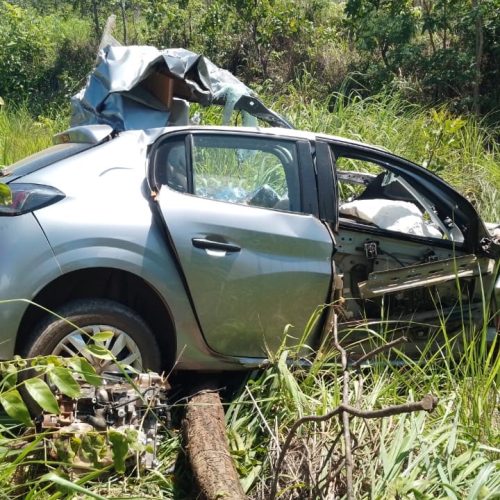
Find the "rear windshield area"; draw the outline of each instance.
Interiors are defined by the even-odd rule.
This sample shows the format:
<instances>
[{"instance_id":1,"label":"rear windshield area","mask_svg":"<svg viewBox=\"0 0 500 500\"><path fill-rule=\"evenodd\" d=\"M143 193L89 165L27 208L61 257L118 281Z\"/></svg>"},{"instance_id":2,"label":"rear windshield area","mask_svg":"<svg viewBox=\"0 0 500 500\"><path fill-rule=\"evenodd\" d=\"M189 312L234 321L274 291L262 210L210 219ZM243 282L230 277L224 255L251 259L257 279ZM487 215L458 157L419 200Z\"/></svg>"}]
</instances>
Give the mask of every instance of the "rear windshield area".
<instances>
[{"instance_id":1,"label":"rear windshield area","mask_svg":"<svg viewBox=\"0 0 500 500\"><path fill-rule=\"evenodd\" d=\"M29 174L56 162L63 160L80 152L91 147L93 144L83 143L64 143L53 146L27 157L0 170L0 177L4 177L8 175L14 174L19 176L23 176Z\"/></svg>"}]
</instances>

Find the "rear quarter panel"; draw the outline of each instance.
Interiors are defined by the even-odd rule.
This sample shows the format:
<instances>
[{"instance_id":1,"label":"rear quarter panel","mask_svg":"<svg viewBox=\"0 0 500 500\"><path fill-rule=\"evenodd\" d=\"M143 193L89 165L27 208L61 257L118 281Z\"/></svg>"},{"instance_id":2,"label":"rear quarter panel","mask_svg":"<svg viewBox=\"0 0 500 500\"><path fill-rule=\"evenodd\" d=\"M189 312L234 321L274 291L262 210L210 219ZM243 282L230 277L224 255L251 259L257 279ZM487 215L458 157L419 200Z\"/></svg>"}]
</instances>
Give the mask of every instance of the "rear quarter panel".
<instances>
[{"instance_id":1,"label":"rear quarter panel","mask_svg":"<svg viewBox=\"0 0 500 500\"><path fill-rule=\"evenodd\" d=\"M145 179L146 152L147 142L141 138L141 133L126 133L116 139L67 160L43 169L22 179L22 181L51 185L65 193L66 198L55 204L37 211L36 215L48 238L62 273L89 268L106 267L124 270L141 277L157 291L171 312L176 329L178 352L178 357L183 356L179 367L192 368L215 368L225 362L211 355L200 332L187 295L164 237L151 212Z\"/></svg>"},{"instance_id":2,"label":"rear quarter panel","mask_svg":"<svg viewBox=\"0 0 500 500\"><path fill-rule=\"evenodd\" d=\"M59 265L46 238L33 214L28 213L17 217L0 217L0 359L8 359L13 356L18 327L29 303L46 284L60 276L61 272Z\"/></svg>"}]
</instances>

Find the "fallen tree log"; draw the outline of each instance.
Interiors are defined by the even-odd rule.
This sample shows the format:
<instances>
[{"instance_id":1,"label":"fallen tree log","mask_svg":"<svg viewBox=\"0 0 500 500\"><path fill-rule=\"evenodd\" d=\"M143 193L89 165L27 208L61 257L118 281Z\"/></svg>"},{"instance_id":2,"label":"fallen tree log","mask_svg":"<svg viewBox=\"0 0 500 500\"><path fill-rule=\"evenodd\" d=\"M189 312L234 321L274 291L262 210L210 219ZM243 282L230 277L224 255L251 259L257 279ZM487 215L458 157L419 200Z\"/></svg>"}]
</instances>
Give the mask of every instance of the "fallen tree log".
<instances>
[{"instance_id":1,"label":"fallen tree log","mask_svg":"<svg viewBox=\"0 0 500 500\"><path fill-rule=\"evenodd\" d=\"M225 499L238 500L247 498L241 486L228 446L223 407L218 391L210 388L201 390L189 399L182 427L186 449L191 468L201 493L208 500L218 500Z\"/></svg>"}]
</instances>

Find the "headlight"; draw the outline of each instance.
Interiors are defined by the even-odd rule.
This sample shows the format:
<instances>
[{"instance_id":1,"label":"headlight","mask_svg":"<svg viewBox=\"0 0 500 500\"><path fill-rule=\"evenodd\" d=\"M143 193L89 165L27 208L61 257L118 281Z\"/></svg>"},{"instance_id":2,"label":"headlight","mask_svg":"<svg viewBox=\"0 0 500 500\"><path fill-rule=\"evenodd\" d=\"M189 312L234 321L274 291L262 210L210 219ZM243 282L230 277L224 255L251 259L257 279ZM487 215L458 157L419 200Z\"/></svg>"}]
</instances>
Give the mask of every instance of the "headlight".
<instances>
[{"instance_id":1,"label":"headlight","mask_svg":"<svg viewBox=\"0 0 500 500\"><path fill-rule=\"evenodd\" d=\"M14 216L19 215L39 209L57 202L65 197L64 193L52 187L48 186L33 184L13 183L8 185L10 189L10 200L7 196L3 198L3 203L0 204L0 216Z\"/></svg>"}]
</instances>

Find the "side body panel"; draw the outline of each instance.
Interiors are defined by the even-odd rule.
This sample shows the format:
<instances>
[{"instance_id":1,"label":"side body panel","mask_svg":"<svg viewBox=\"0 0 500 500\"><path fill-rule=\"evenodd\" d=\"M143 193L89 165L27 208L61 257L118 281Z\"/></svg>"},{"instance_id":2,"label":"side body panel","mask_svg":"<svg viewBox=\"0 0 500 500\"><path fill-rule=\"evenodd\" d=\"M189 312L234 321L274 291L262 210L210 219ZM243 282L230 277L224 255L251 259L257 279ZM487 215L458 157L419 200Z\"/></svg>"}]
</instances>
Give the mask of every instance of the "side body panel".
<instances>
[{"instance_id":1,"label":"side body panel","mask_svg":"<svg viewBox=\"0 0 500 500\"><path fill-rule=\"evenodd\" d=\"M211 200L179 193L165 186L161 190L158 201L182 265L205 338L212 349L220 353L239 356L266 356L266 348L274 352L282 343L286 326L290 323L294 328L288 332L295 339L288 339L293 345L303 334L305 325L316 307L327 302L330 287L332 243L329 233L321 222L312 215L296 214ZM207 238L240 247L239 251L227 252L195 247L193 240Z\"/></svg>"},{"instance_id":2,"label":"side body panel","mask_svg":"<svg viewBox=\"0 0 500 500\"><path fill-rule=\"evenodd\" d=\"M16 217L0 217L0 359L8 359L13 356L17 331L24 313L29 305L28 300L32 300L45 284L57 278L61 274L61 270L49 244L33 214L29 213Z\"/></svg>"},{"instance_id":3,"label":"side body panel","mask_svg":"<svg viewBox=\"0 0 500 500\"><path fill-rule=\"evenodd\" d=\"M51 244L62 274L81 269L107 267L130 272L142 278L156 290L171 313L176 332L165 331L165 335L176 335L178 352L179 367L193 369L216 369L236 367L240 360L214 355L206 345L200 332L185 289L166 241L152 214L149 202L149 193L144 182L146 155L146 144L142 144L135 134L130 133L83 153L77 157L45 168L21 180L27 182L52 185L66 194L66 198L56 204L37 211L36 215Z\"/></svg>"}]
</instances>

